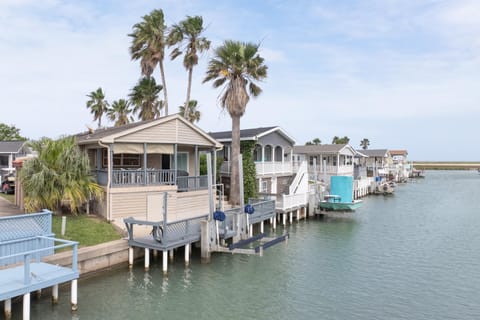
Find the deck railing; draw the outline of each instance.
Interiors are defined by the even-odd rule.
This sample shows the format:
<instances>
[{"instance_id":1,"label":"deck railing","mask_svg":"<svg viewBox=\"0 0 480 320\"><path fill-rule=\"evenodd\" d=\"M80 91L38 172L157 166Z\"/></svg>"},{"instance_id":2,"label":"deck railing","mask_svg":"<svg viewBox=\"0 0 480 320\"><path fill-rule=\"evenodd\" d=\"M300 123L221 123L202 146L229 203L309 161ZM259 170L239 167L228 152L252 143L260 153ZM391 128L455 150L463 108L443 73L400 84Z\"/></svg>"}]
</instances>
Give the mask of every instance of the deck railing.
<instances>
[{"instance_id":1,"label":"deck railing","mask_svg":"<svg viewBox=\"0 0 480 320\"><path fill-rule=\"evenodd\" d=\"M185 176L183 171L180 171L172 169L134 169L114 169L112 172L112 176L111 183L112 187L143 185L177 185L179 191L189 191L207 189L207 176ZM92 173L96 178L98 184L103 185L107 185L108 181L108 174L107 170L96 170Z\"/></svg>"},{"instance_id":2,"label":"deck railing","mask_svg":"<svg viewBox=\"0 0 480 320\"><path fill-rule=\"evenodd\" d=\"M255 162L256 170L256 175L275 174L293 174L292 163L290 162L279 162L269 161L267 162ZM231 171L231 161L224 161L220 168L220 173L224 175L229 175Z\"/></svg>"}]
</instances>

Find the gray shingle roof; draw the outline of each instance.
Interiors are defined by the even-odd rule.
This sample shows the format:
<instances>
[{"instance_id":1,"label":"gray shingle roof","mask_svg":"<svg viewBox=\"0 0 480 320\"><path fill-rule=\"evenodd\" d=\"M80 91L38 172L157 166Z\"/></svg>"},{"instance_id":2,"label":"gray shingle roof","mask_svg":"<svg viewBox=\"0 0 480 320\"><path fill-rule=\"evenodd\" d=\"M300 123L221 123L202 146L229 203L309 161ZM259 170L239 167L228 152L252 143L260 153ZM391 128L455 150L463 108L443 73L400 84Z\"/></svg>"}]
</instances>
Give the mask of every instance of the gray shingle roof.
<instances>
[{"instance_id":1,"label":"gray shingle roof","mask_svg":"<svg viewBox=\"0 0 480 320\"><path fill-rule=\"evenodd\" d=\"M310 154L329 153L336 153L338 152L346 146L346 144L322 144L320 145L312 145L294 146L293 153L298 154Z\"/></svg>"},{"instance_id":2,"label":"gray shingle roof","mask_svg":"<svg viewBox=\"0 0 480 320\"><path fill-rule=\"evenodd\" d=\"M78 133L80 134L74 135L79 143L84 141L91 140L95 141L101 139L110 135L114 134L143 125L150 122L155 121L156 120L151 120L147 121L142 121L128 124L120 126L94 130L92 133L88 132Z\"/></svg>"},{"instance_id":3,"label":"gray shingle roof","mask_svg":"<svg viewBox=\"0 0 480 320\"><path fill-rule=\"evenodd\" d=\"M7 154L14 153L18 153L24 145L27 142L25 141L0 141L0 153L9 153Z\"/></svg>"},{"instance_id":4,"label":"gray shingle roof","mask_svg":"<svg viewBox=\"0 0 480 320\"><path fill-rule=\"evenodd\" d=\"M246 129L240 130L240 138L243 139L247 139L249 138L254 139L256 136L273 129L276 128L275 126L273 127L265 127ZM231 140L232 136L232 131L224 131L220 132L209 132L208 134L215 139L220 141Z\"/></svg>"},{"instance_id":5,"label":"gray shingle roof","mask_svg":"<svg viewBox=\"0 0 480 320\"><path fill-rule=\"evenodd\" d=\"M388 150L386 149L366 149L364 150L362 149L357 151L369 157L386 157L388 153Z\"/></svg>"}]
</instances>

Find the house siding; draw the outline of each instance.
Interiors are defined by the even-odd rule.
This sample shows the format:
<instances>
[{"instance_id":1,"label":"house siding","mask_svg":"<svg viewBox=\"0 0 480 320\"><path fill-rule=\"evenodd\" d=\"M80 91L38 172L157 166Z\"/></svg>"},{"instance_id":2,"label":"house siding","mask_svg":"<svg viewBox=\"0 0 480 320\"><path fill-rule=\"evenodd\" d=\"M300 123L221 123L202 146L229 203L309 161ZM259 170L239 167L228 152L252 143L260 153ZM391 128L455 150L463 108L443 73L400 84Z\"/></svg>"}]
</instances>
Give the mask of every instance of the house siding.
<instances>
[{"instance_id":1,"label":"house siding","mask_svg":"<svg viewBox=\"0 0 480 320\"><path fill-rule=\"evenodd\" d=\"M173 119L173 120L166 122L161 125L149 127L149 128L135 132L119 138L115 139L116 142L126 142L149 143L162 143L171 144L172 142L177 140L177 126L176 124L177 120Z\"/></svg>"},{"instance_id":2,"label":"house siding","mask_svg":"<svg viewBox=\"0 0 480 320\"><path fill-rule=\"evenodd\" d=\"M177 133L178 135L177 140L179 144L195 145L204 146L211 146L212 142L207 139L193 130L193 129L184 123L177 121Z\"/></svg>"}]
</instances>

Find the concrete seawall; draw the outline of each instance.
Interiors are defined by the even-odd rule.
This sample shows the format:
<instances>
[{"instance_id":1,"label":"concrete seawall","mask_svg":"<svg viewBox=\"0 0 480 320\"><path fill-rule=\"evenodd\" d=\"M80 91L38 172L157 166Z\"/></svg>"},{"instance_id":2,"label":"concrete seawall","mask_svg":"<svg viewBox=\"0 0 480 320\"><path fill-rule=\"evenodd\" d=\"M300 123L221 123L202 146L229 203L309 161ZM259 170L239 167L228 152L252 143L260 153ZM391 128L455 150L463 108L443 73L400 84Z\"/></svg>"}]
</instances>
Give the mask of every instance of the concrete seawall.
<instances>
[{"instance_id":1,"label":"concrete seawall","mask_svg":"<svg viewBox=\"0 0 480 320\"><path fill-rule=\"evenodd\" d=\"M78 269L81 275L83 275L108 269L123 263L128 267L128 244L127 240L121 239L93 246L80 248L78 251ZM45 258L44 261L50 263L65 266L71 265L71 252L62 252ZM144 251L139 249L134 251L134 257L137 258L143 256Z\"/></svg>"}]
</instances>

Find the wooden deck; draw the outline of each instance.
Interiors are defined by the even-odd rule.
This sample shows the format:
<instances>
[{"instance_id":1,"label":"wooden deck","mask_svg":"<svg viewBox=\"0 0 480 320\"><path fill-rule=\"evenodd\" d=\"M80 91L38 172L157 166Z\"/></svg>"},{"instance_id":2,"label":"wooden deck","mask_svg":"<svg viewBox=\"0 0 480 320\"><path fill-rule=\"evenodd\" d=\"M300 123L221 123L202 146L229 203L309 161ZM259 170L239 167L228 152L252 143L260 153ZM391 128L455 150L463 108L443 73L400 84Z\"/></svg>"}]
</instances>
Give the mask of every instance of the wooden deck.
<instances>
[{"instance_id":1,"label":"wooden deck","mask_svg":"<svg viewBox=\"0 0 480 320\"><path fill-rule=\"evenodd\" d=\"M0 270L0 301L23 295L27 292L31 292L52 286L61 283L73 280L79 277L79 273L69 268L67 268L41 262L30 264L30 272L27 278L30 283L26 284L25 281L25 272L24 265L11 268Z\"/></svg>"}]
</instances>

